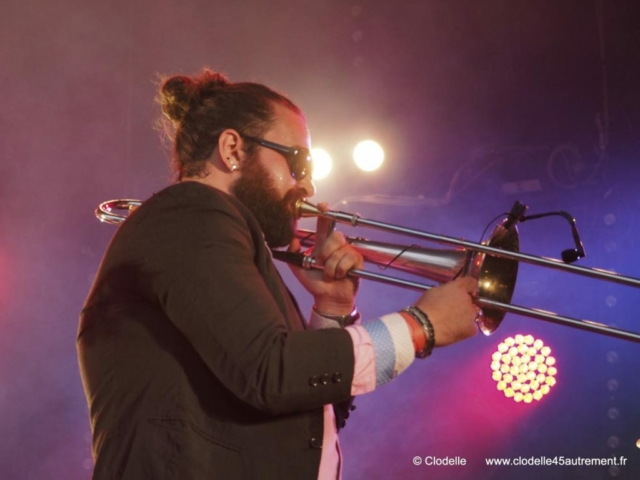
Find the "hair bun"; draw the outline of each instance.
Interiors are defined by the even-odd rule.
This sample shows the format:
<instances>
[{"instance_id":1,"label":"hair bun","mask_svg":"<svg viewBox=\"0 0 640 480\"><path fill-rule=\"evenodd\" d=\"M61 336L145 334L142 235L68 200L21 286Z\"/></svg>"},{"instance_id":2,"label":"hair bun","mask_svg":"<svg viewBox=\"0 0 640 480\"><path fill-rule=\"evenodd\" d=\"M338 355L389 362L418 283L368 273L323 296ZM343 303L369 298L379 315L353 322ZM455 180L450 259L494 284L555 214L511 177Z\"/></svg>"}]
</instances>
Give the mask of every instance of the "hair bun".
<instances>
[{"instance_id":1,"label":"hair bun","mask_svg":"<svg viewBox=\"0 0 640 480\"><path fill-rule=\"evenodd\" d=\"M204 70L199 76L193 79L185 76L173 76L166 80L162 86L160 94L163 113L171 120L175 123L181 122L197 98L204 98L212 95L230 84L224 75L207 70Z\"/></svg>"},{"instance_id":2,"label":"hair bun","mask_svg":"<svg viewBox=\"0 0 640 480\"><path fill-rule=\"evenodd\" d=\"M189 77L181 76L175 76L169 78L163 83L160 94L161 100L162 110L165 115L174 122L180 122L184 117L188 111L190 106L197 95L197 86Z\"/></svg>"}]
</instances>

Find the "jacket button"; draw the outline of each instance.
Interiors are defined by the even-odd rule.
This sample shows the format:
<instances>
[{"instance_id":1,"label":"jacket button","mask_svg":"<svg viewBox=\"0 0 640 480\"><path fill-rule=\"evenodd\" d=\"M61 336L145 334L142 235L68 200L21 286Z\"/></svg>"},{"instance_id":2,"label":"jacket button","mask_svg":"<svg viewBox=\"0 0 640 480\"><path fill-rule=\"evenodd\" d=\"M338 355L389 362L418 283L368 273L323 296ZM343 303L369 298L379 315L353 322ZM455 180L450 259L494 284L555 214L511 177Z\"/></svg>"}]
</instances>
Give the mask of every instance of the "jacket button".
<instances>
[{"instance_id":1,"label":"jacket button","mask_svg":"<svg viewBox=\"0 0 640 480\"><path fill-rule=\"evenodd\" d=\"M321 440L315 437L313 437L312 439L311 437L309 444L311 448L316 449L320 449L322 448L322 444Z\"/></svg>"},{"instance_id":2,"label":"jacket button","mask_svg":"<svg viewBox=\"0 0 640 480\"><path fill-rule=\"evenodd\" d=\"M330 377L329 374L326 373L322 375L320 379L320 383L323 385L327 385L329 382Z\"/></svg>"},{"instance_id":3,"label":"jacket button","mask_svg":"<svg viewBox=\"0 0 640 480\"><path fill-rule=\"evenodd\" d=\"M310 377L309 380L309 385L313 387L314 387L318 386L319 382L319 381L318 377L314 375L315 376Z\"/></svg>"},{"instance_id":4,"label":"jacket button","mask_svg":"<svg viewBox=\"0 0 640 480\"><path fill-rule=\"evenodd\" d=\"M333 383L340 383L342 380L342 374L339 372L337 372L333 374L332 379Z\"/></svg>"}]
</instances>

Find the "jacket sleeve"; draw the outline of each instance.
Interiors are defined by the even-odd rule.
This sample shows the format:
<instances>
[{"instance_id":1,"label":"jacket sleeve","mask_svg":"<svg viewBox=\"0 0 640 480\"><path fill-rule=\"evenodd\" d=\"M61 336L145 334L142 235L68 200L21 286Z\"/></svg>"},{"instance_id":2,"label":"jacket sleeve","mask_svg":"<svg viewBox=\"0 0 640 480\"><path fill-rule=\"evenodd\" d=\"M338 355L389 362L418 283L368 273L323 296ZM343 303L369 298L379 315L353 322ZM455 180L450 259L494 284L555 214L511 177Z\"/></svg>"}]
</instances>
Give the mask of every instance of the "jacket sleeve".
<instances>
[{"instance_id":1,"label":"jacket sleeve","mask_svg":"<svg viewBox=\"0 0 640 480\"><path fill-rule=\"evenodd\" d=\"M170 320L188 340L214 375L241 400L260 410L274 414L306 410L341 400L349 397L354 365L353 345L349 333L343 330L311 331L289 331L280 310L255 264L255 241L263 240L253 238L245 220L229 209L213 205L191 205L179 210L163 212L142 222L140 281L149 299L158 303Z\"/></svg>"}]
</instances>

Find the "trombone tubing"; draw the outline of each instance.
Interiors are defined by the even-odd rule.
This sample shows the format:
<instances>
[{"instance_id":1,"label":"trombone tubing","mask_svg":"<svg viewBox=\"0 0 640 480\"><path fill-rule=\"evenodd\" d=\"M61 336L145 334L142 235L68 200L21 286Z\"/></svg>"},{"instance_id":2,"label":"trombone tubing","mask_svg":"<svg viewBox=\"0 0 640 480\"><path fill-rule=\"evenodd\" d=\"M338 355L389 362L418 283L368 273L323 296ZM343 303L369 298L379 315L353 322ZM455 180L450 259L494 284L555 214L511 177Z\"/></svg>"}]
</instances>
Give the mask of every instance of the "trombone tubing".
<instances>
[{"instance_id":1,"label":"trombone tubing","mask_svg":"<svg viewBox=\"0 0 640 480\"><path fill-rule=\"evenodd\" d=\"M640 343L640 333L623 330L592 321L573 318L560 315L542 310L504 303L482 297L474 297L474 303L481 307L488 307L547 321L557 324L568 326L621 339L628 340ZM349 276L371 280L391 285L404 287L423 291L434 287L433 286L358 269L353 269L348 272ZM322 269L312 258L306 258L304 262L305 268ZM285 256L273 255L277 258L288 261Z\"/></svg>"},{"instance_id":2,"label":"trombone tubing","mask_svg":"<svg viewBox=\"0 0 640 480\"><path fill-rule=\"evenodd\" d=\"M567 264L559 260L503 250L497 248L447 236L430 233L396 225L363 218L356 214L336 211L326 211L319 214L337 222L349 224L356 227L361 225L384 231L402 234L439 243L453 245L504 258L516 260L531 264L544 266L593 278L602 279L629 286L640 287L640 279L624 276L613 272Z\"/></svg>"}]
</instances>

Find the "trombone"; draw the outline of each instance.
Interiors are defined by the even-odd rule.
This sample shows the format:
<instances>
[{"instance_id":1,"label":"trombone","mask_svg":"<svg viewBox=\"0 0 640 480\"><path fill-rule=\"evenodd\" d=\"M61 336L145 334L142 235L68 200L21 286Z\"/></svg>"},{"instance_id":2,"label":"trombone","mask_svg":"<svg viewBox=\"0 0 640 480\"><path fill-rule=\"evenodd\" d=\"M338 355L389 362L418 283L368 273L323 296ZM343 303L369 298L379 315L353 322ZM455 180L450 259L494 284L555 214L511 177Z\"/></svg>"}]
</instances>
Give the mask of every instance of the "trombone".
<instances>
[{"instance_id":1,"label":"trombone","mask_svg":"<svg viewBox=\"0 0 640 480\"><path fill-rule=\"evenodd\" d=\"M483 314L477 320L479 329L486 335L490 335L499 327L506 313L513 313L630 341L640 342L640 333L619 329L593 321L568 317L540 309L510 304L515 287L519 262L523 262L634 287L640 287L640 279L621 275L607 270L577 266L554 259L535 256L519 252L519 235L516 225L522 218L527 207L517 202L508 217L499 222L486 242L477 243L364 218L356 214L338 211L322 211L312 204L302 200L297 202L295 209L298 217L324 217L331 220L332 226L336 223L348 224L354 227L362 226L456 247L452 249L428 248L414 245L408 246L347 237L347 241L359 252L367 262L403 271L441 283L446 283L461 275L470 275L478 280L478 295L474 297L474 303L483 309ZM143 203L139 200L118 199L101 203L95 211L96 216L104 223L118 224L125 220L127 215ZM434 286L359 269L351 269L348 275L392 285L423 291ZM276 250L273 254L274 258L306 268L320 268L311 256ZM300 230L296 234L306 246L313 245L315 232ZM118 214L115 210L126 210L127 214Z\"/></svg>"}]
</instances>

